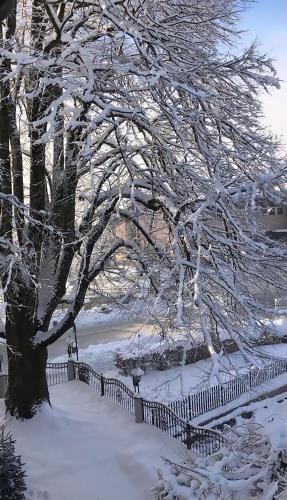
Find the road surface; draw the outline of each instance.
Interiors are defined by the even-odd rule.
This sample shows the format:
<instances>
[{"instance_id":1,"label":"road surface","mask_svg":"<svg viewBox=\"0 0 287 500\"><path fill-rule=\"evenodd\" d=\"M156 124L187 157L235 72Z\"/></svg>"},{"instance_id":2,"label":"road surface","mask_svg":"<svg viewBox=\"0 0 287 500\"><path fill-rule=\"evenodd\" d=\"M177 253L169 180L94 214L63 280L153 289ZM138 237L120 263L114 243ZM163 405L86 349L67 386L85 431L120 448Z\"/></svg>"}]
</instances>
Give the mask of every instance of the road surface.
<instances>
[{"instance_id":1,"label":"road surface","mask_svg":"<svg viewBox=\"0 0 287 500\"><path fill-rule=\"evenodd\" d=\"M121 319L108 322L99 322L89 326L81 327L77 327L78 344L79 348L84 348L93 345L126 339L136 332L141 328L145 331L152 331L152 325L144 324L139 319L133 320L119 320ZM52 360L67 353L67 333L48 348L49 360ZM2 367L2 372L7 373L7 360L6 347L3 345L0 349L4 356Z\"/></svg>"},{"instance_id":2,"label":"road surface","mask_svg":"<svg viewBox=\"0 0 287 500\"><path fill-rule=\"evenodd\" d=\"M126 339L141 328L145 331L152 331L152 325L144 324L137 319L135 320L120 320L108 322L96 323L92 326L86 327L77 327L78 344L80 349L93 345ZM67 353L67 344L66 342L67 334L63 334L65 335L49 347L49 358L50 360Z\"/></svg>"}]
</instances>

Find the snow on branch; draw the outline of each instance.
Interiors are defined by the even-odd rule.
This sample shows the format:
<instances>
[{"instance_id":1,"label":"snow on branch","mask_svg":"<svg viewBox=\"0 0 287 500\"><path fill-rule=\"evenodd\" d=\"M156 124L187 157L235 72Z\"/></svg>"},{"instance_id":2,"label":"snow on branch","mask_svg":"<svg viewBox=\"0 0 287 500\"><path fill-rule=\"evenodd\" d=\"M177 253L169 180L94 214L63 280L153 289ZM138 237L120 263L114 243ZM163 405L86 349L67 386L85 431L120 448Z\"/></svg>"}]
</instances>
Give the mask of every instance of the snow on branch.
<instances>
[{"instance_id":1,"label":"snow on branch","mask_svg":"<svg viewBox=\"0 0 287 500\"><path fill-rule=\"evenodd\" d=\"M1 124L9 121L1 158L0 224L10 223L10 234L3 228L0 241L1 251L7 258L1 268L2 286L14 305L21 302L21 279L31 287L31 303L20 312L32 320L35 346L51 344L71 326L83 305L88 287L100 277L116 274L118 281L110 279L121 291L133 279L139 289L145 279L150 292L166 299L173 324L191 329L193 322L201 322L205 338L216 364L224 336L234 339L242 351L246 345L247 357L255 338L271 330L263 319L272 309L269 297L286 291L286 245L269 237L261 221L262 207L269 204L286 208L286 163L282 161L277 142L260 126L261 114L260 91L279 85L272 62L253 45L242 52L231 49L237 38L236 20L246 1L229 0L176 2L172 0L135 2L78 0L71 2L48 0L21 6L16 15L17 21L12 34L5 27L0 47ZM73 288L73 301L61 323L50 329L51 318L67 290ZM14 255L21 268L16 286L5 280Z\"/></svg>"}]
</instances>

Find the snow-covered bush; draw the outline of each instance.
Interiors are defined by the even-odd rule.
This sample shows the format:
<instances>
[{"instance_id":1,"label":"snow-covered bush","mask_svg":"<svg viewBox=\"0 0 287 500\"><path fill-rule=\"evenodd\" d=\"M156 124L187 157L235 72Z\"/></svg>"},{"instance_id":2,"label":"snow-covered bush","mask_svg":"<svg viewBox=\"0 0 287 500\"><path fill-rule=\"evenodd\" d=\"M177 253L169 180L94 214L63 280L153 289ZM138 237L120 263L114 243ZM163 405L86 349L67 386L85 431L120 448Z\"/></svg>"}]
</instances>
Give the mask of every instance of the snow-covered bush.
<instances>
[{"instance_id":1,"label":"snow-covered bush","mask_svg":"<svg viewBox=\"0 0 287 500\"><path fill-rule=\"evenodd\" d=\"M282 500L287 498L287 451L272 450L270 441L262 432L261 428L253 424L236 428L227 446L207 457L192 457L180 465L169 460L165 460L168 467L168 472L158 472L159 480L155 489L155 500L214 500L218 499L225 500L246 500L254 498L262 500Z\"/></svg>"},{"instance_id":2,"label":"snow-covered bush","mask_svg":"<svg viewBox=\"0 0 287 500\"><path fill-rule=\"evenodd\" d=\"M24 491L26 491L25 478L26 475L23 469L23 464L20 456L15 455L15 440L13 440L10 433L6 433L3 427L0 432L0 500L20 500L25 499Z\"/></svg>"},{"instance_id":3,"label":"snow-covered bush","mask_svg":"<svg viewBox=\"0 0 287 500\"><path fill-rule=\"evenodd\" d=\"M160 370L164 370L176 365L180 365L184 359L184 363L188 365L210 357L210 352L207 345L197 340L191 346L186 349L186 339L175 341L168 338L165 343L151 343L147 345L141 350L140 354L136 354L133 350L116 351L114 355L114 366L124 375L129 375L133 365L132 360L136 361L143 369L148 367ZM238 345L231 339L225 339L218 343L214 342L215 351L219 352L222 348L226 354L230 354L238 351ZM277 338L270 334L264 334L257 340L256 345L261 346L284 342L284 338Z\"/></svg>"},{"instance_id":4,"label":"snow-covered bush","mask_svg":"<svg viewBox=\"0 0 287 500\"><path fill-rule=\"evenodd\" d=\"M78 369L78 374L79 380L89 385L90 376L89 373L89 368L86 366L82 366L80 365Z\"/></svg>"},{"instance_id":5,"label":"snow-covered bush","mask_svg":"<svg viewBox=\"0 0 287 500\"><path fill-rule=\"evenodd\" d=\"M172 345L168 343L163 344L156 348L152 345L150 350L147 350L139 356L133 356L129 353L117 352L114 357L114 364L119 369L122 374L126 375L130 374L130 370L132 367L131 359L136 359L137 363L143 368L148 367L160 370L164 370L181 363L185 354L185 364L190 364L203 359L210 357L210 354L208 348L205 344L198 344L186 350L183 343L176 342Z\"/></svg>"}]
</instances>

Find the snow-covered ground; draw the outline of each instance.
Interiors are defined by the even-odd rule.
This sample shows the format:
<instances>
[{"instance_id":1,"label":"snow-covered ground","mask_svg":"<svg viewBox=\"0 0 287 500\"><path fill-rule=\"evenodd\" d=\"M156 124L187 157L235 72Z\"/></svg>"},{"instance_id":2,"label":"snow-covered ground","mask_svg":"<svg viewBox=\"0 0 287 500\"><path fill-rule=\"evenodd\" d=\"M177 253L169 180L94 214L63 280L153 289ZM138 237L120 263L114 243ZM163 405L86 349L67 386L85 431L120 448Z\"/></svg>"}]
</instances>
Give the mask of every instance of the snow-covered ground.
<instances>
[{"instance_id":1,"label":"snow-covered ground","mask_svg":"<svg viewBox=\"0 0 287 500\"><path fill-rule=\"evenodd\" d=\"M260 385L255 387L250 391L242 394L235 400L233 400L198 416L192 418L192 424L202 426L200 425L211 427L229 420L235 417L242 412L248 412L252 410L254 403L250 402L261 398L265 399L267 395L276 391L286 390L287 382L287 374L284 373L273 379ZM206 422L210 422L207 425Z\"/></svg>"},{"instance_id":2,"label":"snow-covered ground","mask_svg":"<svg viewBox=\"0 0 287 500\"><path fill-rule=\"evenodd\" d=\"M155 315L163 317L168 313L167 306L161 301L155 301L154 298L148 299L139 299L130 301L129 303L118 304L114 302L91 307L88 305L80 311L75 321L76 324L79 329L84 329L104 323L111 323L139 318L143 321L148 321ZM62 309L61 305L54 313L51 320L51 325L53 321L60 321L64 316L68 306L64 305ZM5 303L0 303L0 328L4 328L5 318L5 311L6 307Z\"/></svg>"},{"instance_id":3,"label":"snow-covered ground","mask_svg":"<svg viewBox=\"0 0 287 500\"><path fill-rule=\"evenodd\" d=\"M165 470L165 465L160 457L165 457L180 463L192 457L192 453L183 448L180 444L164 435L159 430L145 424L136 424L133 417L117 406L111 401L100 397L89 387L79 382L68 382L51 388L51 397L53 408L46 407L32 420L25 422L18 422L13 419L7 422L16 440L16 452L21 454L27 471L27 500L78 500L82 498L86 500L148 500L154 498L152 489L157 479L157 469ZM246 408L254 410L254 422L260 424L264 429L264 434L268 435L274 449L278 450L287 447L287 394L256 403ZM4 401L0 399L0 426L4 418ZM242 425L242 419L238 419L237 425Z\"/></svg>"},{"instance_id":4,"label":"snow-covered ground","mask_svg":"<svg viewBox=\"0 0 287 500\"><path fill-rule=\"evenodd\" d=\"M154 299L138 299L125 304L120 305L114 304L104 304L100 307L93 307L81 310L78 315L75 322L78 328L86 328L95 325L105 323L113 323L122 320L121 321L139 318L143 321L150 321L156 317L159 320L164 320L165 317L172 313L163 301L155 302ZM287 335L287 315L279 315L271 321L266 319L266 324L271 325L278 336ZM200 323L194 318L192 329L192 337L199 341L203 341L203 337L201 332ZM61 320L66 312L59 309L54 314L52 320ZM229 338L223 330L221 332L220 339Z\"/></svg>"},{"instance_id":5,"label":"snow-covered ground","mask_svg":"<svg viewBox=\"0 0 287 500\"><path fill-rule=\"evenodd\" d=\"M148 500L153 498L152 489L157 478L156 469L164 467L160 456L168 456L178 461L191 454L176 441L164 435L161 431L146 424L136 424L133 417L109 400L99 397L92 389L80 382L70 382L50 388L53 409L46 407L30 421L20 422L13 419L8 424L16 440L16 451L21 454L26 465L28 491L27 500L43 499L48 500ZM4 402L0 399L0 416L4 414Z\"/></svg>"},{"instance_id":6,"label":"snow-covered ground","mask_svg":"<svg viewBox=\"0 0 287 500\"><path fill-rule=\"evenodd\" d=\"M190 365L174 367L164 371L160 371L147 369L142 378L140 388L142 395L148 399L160 401L166 404L190 393L218 383L218 379L212 371L212 364L211 359L206 359ZM103 344L89 346L87 349L80 349L79 354L79 360L87 363L94 368L97 372L101 372L107 377L114 377L119 379L132 389L132 378L120 375L118 371L114 366L113 359L116 352L121 352L127 355L137 355L157 348L160 344L161 340L158 336L147 334L142 334L138 340L137 336L131 339ZM222 370L221 380L226 382L227 378L246 371L246 365L242 356L240 353L235 353L228 356L222 356ZM276 345L260 347L257 352L262 353L283 358L287 358L287 344ZM67 361L67 355L54 359L57 362ZM261 359L254 359L254 364L258 365Z\"/></svg>"},{"instance_id":7,"label":"snow-covered ground","mask_svg":"<svg viewBox=\"0 0 287 500\"><path fill-rule=\"evenodd\" d=\"M274 450L287 449L287 393L282 394L282 395L271 398L259 403L255 403L254 420L264 428L264 434L268 436Z\"/></svg>"},{"instance_id":8,"label":"snow-covered ground","mask_svg":"<svg viewBox=\"0 0 287 500\"><path fill-rule=\"evenodd\" d=\"M252 421L253 422L263 427L265 436L267 435L271 443L274 450L287 449L287 392L284 393L259 401L251 403L235 409L229 414L216 420L216 425L226 422L233 418L236 418L236 425L246 425L247 420L238 415L253 412ZM211 428L214 426L214 422L212 422L206 426ZM197 418L194 423L197 423Z\"/></svg>"},{"instance_id":9,"label":"snow-covered ground","mask_svg":"<svg viewBox=\"0 0 287 500\"><path fill-rule=\"evenodd\" d=\"M188 500L205 498L212 500L218 499L249 500L253 499L268 500L287 500L286 466L287 434L286 422L287 414L287 393L255 403L246 407L246 411L254 411L252 417L248 419L237 417L234 425L225 429L224 433L227 440L222 450L208 457L199 457L183 463L171 464L168 475L164 469L157 486L157 500L168 499Z\"/></svg>"},{"instance_id":10,"label":"snow-covered ground","mask_svg":"<svg viewBox=\"0 0 287 500\"><path fill-rule=\"evenodd\" d=\"M278 334L281 335L287 335L287 316L285 315L281 315L283 316L279 316L272 322L271 323L274 328L276 328Z\"/></svg>"},{"instance_id":11,"label":"snow-covered ground","mask_svg":"<svg viewBox=\"0 0 287 500\"><path fill-rule=\"evenodd\" d=\"M227 416L221 418L216 421L217 425L233 418L235 418L237 427L246 425L248 422L260 425L262 427L264 435L268 436L274 450L287 449L287 392L252 403L235 410ZM249 413L252 412L251 420L246 419L239 416L243 413ZM214 422L206 426L212 428Z\"/></svg>"}]
</instances>

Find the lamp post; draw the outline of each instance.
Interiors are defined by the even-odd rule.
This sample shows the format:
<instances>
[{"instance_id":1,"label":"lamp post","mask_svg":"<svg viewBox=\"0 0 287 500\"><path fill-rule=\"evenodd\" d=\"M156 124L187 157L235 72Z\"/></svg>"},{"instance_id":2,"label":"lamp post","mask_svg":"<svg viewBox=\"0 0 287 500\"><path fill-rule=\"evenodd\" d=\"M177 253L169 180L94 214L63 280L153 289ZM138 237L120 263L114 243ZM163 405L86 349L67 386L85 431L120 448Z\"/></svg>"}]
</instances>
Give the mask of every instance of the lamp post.
<instances>
[{"instance_id":1,"label":"lamp post","mask_svg":"<svg viewBox=\"0 0 287 500\"><path fill-rule=\"evenodd\" d=\"M0 350L0 398L4 398L6 393L7 385L7 379L5 374L3 373L2 372L2 367L3 357L4 357L2 352Z\"/></svg>"},{"instance_id":2,"label":"lamp post","mask_svg":"<svg viewBox=\"0 0 287 500\"><path fill-rule=\"evenodd\" d=\"M73 323L73 331L74 339L72 339L71 334L71 329L68 330L67 341L67 348L68 358L71 358L73 353L76 353L76 358L78 362L78 348L77 331L75 323ZM58 323L55 319L52 324L54 328ZM1 372L1 368L0 370Z\"/></svg>"},{"instance_id":3,"label":"lamp post","mask_svg":"<svg viewBox=\"0 0 287 500\"><path fill-rule=\"evenodd\" d=\"M68 358L71 358L73 354L76 354L76 358L78 363L78 348L77 331L75 323L74 323L72 328L68 330L67 342L67 346Z\"/></svg>"},{"instance_id":4,"label":"lamp post","mask_svg":"<svg viewBox=\"0 0 287 500\"><path fill-rule=\"evenodd\" d=\"M77 332L76 325L74 322L73 327L73 328L75 343L75 347L73 351L73 352L77 353L76 354L77 363L79 359L78 358L78 349Z\"/></svg>"},{"instance_id":5,"label":"lamp post","mask_svg":"<svg viewBox=\"0 0 287 500\"><path fill-rule=\"evenodd\" d=\"M135 367L131 372L133 382L134 390L135 394L137 391L139 394L139 386L142 376L144 373L144 372L137 364Z\"/></svg>"}]
</instances>

